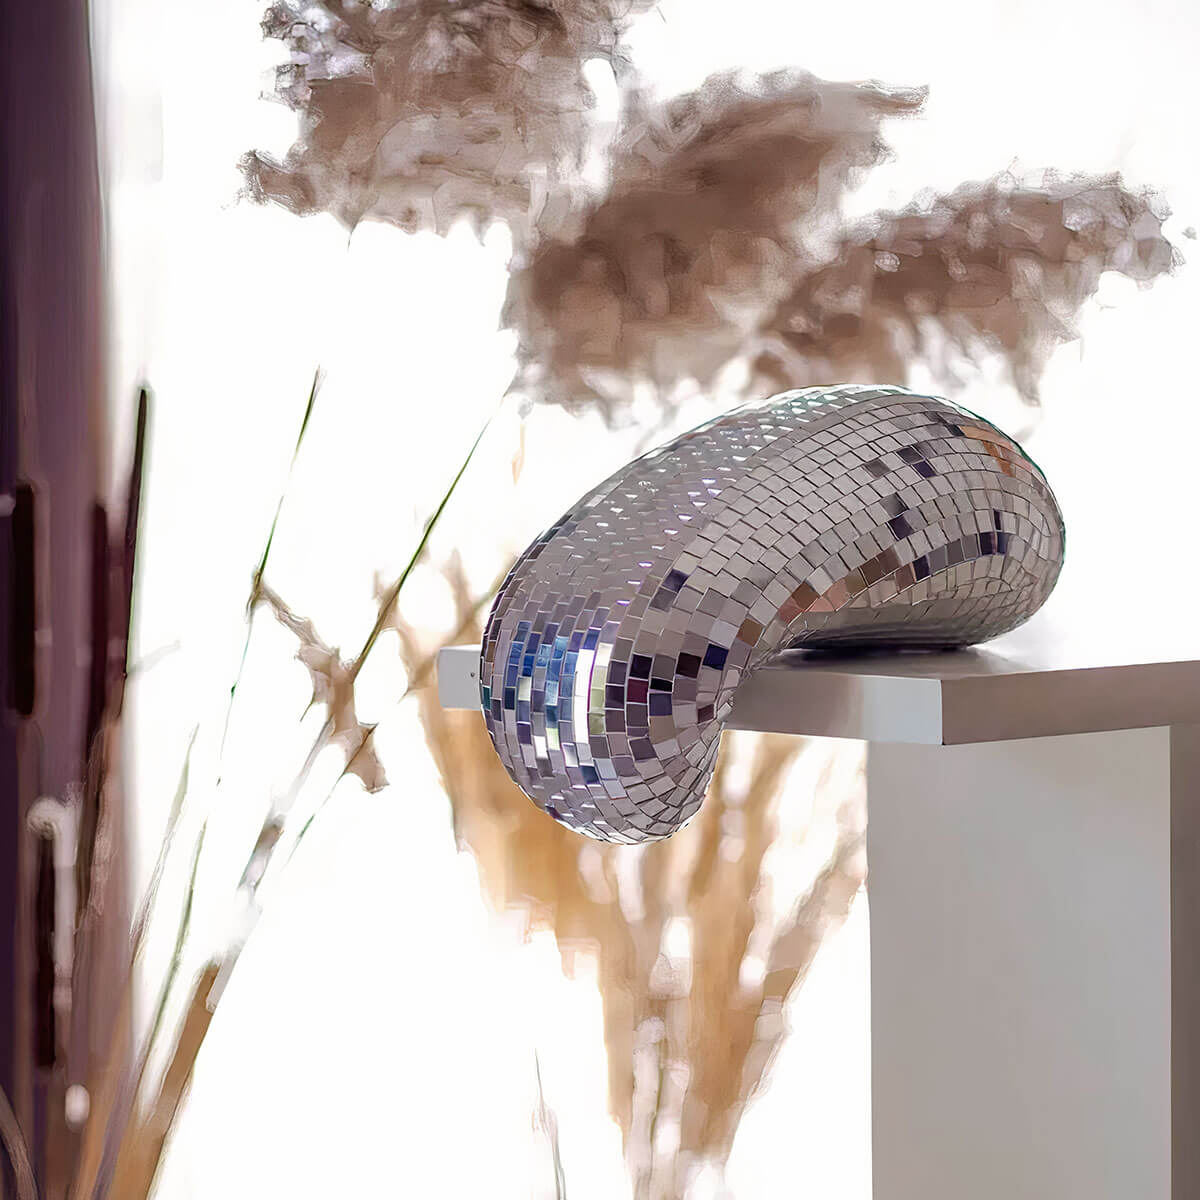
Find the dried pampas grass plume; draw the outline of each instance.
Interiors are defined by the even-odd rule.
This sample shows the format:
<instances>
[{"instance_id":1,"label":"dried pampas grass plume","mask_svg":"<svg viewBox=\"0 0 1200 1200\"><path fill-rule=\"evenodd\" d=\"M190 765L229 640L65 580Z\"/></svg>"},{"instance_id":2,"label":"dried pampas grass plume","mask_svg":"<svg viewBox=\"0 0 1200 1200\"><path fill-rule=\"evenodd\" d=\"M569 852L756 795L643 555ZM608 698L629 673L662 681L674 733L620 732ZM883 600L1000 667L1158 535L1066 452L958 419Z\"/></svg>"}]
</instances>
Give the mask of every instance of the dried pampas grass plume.
<instances>
[{"instance_id":1,"label":"dried pampas grass plume","mask_svg":"<svg viewBox=\"0 0 1200 1200\"><path fill-rule=\"evenodd\" d=\"M1178 263L1177 253L1161 232L1166 210L1152 193L1131 191L1116 176L1020 181L1007 174L915 203L900 213L879 213L847 233L840 230L839 210L852 165L871 162L864 131L811 142L805 155L799 130L789 151L764 101L745 103L725 143L706 121L696 146L665 154L656 167L628 184L620 159L612 193L590 213L582 234L572 241L547 241L511 279L507 317L520 333L522 371L517 383L536 400L621 413L646 386L666 404L681 384L707 387L730 365L749 366L744 387L754 396L834 379L905 383L918 362L952 386L951 351L976 362L1000 353L1023 400L1036 405L1038 379L1053 348L1076 337L1079 312L1108 270L1146 284ZM863 121L878 120L880 111L863 108Z\"/></svg>"},{"instance_id":2,"label":"dried pampas grass plume","mask_svg":"<svg viewBox=\"0 0 1200 1200\"><path fill-rule=\"evenodd\" d=\"M1116 271L1144 285L1175 266L1179 256L1161 232L1167 210L1153 194L1126 189L1117 176L1061 178L1050 176L1036 185L1023 185L1007 173L982 183L966 183L950 194L920 201L898 213L879 213L843 237L834 257L816 271L801 271L790 292L765 321L754 365L756 390L775 390L839 377L903 383L913 362L922 359L947 376L946 352L957 352L976 362L997 352L1006 360L1014 384L1025 402L1037 404L1039 377L1053 348L1077 337L1077 316L1106 271Z\"/></svg>"},{"instance_id":3,"label":"dried pampas grass plume","mask_svg":"<svg viewBox=\"0 0 1200 1200\"><path fill-rule=\"evenodd\" d=\"M748 82L731 73L713 77L697 91L654 106L631 94L612 151L609 194L586 211L569 236L544 237L516 266L509 290L504 320L519 331L521 371L516 387L534 399L576 409L597 403L610 417L621 410L638 387L648 384L665 398L681 383L707 384L743 348L749 335L783 299L799 267L819 261L810 239L838 215L845 193L859 172L878 163L887 152L878 130L884 117L916 112L925 97L921 90L825 82L803 72L780 72Z\"/></svg>"},{"instance_id":4,"label":"dried pampas grass plume","mask_svg":"<svg viewBox=\"0 0 1200 1200\"><path fill-rule=\"evenodd\" d=\"M291 61L279 70L276 93L301 115L301 136L281 162L254 151L243 160L250 195L303 213L330 212L352 228L365 217L443 234L458 219L509 224L515 250L503 320L519 334L516 391L528 400L622 418L637 395L650 395L666 410L689 393L732 381L757 393L838 378L904 382L918 359L953 388L952 355L1003 355L1021 398L1036 404L1038 377L1053 347L1074 337L1079 311L1108 269L1147 282L1171 267L1176 255L1160 231L1165 212L1153 197L1127 189L1116 176L1022 181L1005 174L845 229L844 199L858 177L888 153L878 131L885 118L918 112L925 91L865 83L829 83L799 71L715 75L696 91L660 103L648 99L619 42L623 28L650 0L471 0L410 0L378 5L278 0L263 22L266 33L288 45ZM583 64L602 57L616 68L622 115L607 150L607 182L598 193L581 171L599 135Z\"/></svg>"},{"instance_id":5,"label":"dried pampas grass plume","mask_svg":"<svg viewBox=\"0 0 1200 1200\"><path fill-rule=\"evenodd\" d=\"M546 218L557 197L575 185L587 136L586 114L593 100L581 68L590 58L614 59L622 25L651 0L468 0L401 0L385 4L278 0L263 18L264 34L287 45L290 61L277 70L276 95L301 116L301 136L282 161L254 150L242 159L249 195L260 201L275 201L300 214L329 212L351 228L366 217L391 223L407 231L430 230L442 233L463 216L481 227L496 219L509 223L518 237Z\"/></svg>"}]
</instances>

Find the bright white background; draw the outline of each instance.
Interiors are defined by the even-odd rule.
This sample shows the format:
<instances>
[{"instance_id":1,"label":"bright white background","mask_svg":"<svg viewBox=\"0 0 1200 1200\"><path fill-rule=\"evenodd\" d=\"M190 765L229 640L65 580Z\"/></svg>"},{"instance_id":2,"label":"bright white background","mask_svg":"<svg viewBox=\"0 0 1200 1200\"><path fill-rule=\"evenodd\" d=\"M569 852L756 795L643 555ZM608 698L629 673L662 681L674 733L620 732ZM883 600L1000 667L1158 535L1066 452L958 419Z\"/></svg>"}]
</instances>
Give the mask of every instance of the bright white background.
<instances>
[{"instance_id":1,"label":"bright white background","mask_svg":"<svg viewBox=\"0 0 1200 1200\"><path fill-rule=\"evenodd\" d=\"M188 847L203 813L212 812L185 976L236 932L230 897L268 806L291 782L314 728L298 728L308 688L289 636L260 619L215 793L220 728L242 645L245 594L284 478L310 377L319 363L328 375L284 511L268 579L349 656L374 619L373 577L394 575L512 371L512 337L496 330L508 243L498 229L479 242L463 228L444 240L365 225L350 238L337 223L239 203L236 159L250 146L283 152L295 131L290 112L262 98L281 48L260 40L258 6L247 0L99 0L95 19L110 202L114 395L122 402L143 377L156 389L134 652L152 664L134 681L128 739L136 814L135 885L148 874L191 730L199 726L187 815L147 963L147 995L165 960ZM530 1128L535 1048L558 1119L571 1200L628 1195L616 1128L607 1121L598 997L587 976L568 984L547 938L521 949L514 922L486 913L470 856L455 854L447 806L408 713L394 703L405 682L393 645L383 644L362 679L363 718L384 721L378 739L394 786L372 797L343 784L290 865L263 886L263 913L218 1010L158 1189L161 1197L542 1196L550 1179L544 1148ZM1168 229L1189 254L1182 230L1200 222L1200 173L1195 162L1197 17L1191 4L1156 2L797 5L776 0L666 0L633 31L634 58L666 95L727 67L803 66L822 76L932 85L926 116L885 130L897 153L855 200L856 210L904 203L920 187L947 188L1012 165L1110 171L1162 188L1177 214ZM1083 340L1056 355L1044 380L1045 416L1027 445L1055 483L1070 526L1070 560L1060 588L1086 637L1161 613L1193 614L1200 575L1194 511L1200 426L1193 364L1200 283L1188 267L1146 293L1109 279L1085 314ZM786 1196L868 1200L869 1180L866 912L864 904L825 949L789 1014L793 1030L768 1095L745 1117L727 1174L728 1194L743 1200ZM518 437L514 414L503 415L448 517L440 553L457 543L480 581L589 485L625 460L633 441L548 411L529 426L527 486L518 502L503 487ZM431 627L447 617L444 592L428 575L415 580L406 614ZM1009 397L975 378L965 401L1004 422L1014 412ZM324 795L339 765L319 763L311 795ZM119 450L128 443L128 413L116 413Z\"/></svg>"}]
</instances>

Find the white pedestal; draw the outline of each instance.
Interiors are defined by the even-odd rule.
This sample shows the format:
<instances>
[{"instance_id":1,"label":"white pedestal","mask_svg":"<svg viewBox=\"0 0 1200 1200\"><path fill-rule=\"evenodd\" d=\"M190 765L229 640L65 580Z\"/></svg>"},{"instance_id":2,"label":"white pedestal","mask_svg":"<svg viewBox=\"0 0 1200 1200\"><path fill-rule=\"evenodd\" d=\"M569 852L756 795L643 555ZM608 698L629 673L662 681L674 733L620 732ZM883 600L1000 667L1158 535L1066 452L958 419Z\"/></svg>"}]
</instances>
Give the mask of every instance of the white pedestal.
<instances>
[{"instance_id":1,"label":"white pedestal","mask_svg":"<svg viewBox=\"0 0 1200 1200\"><path fill-rule=\"evenodd\" d=\"M1014 1200L1169 1200L1200 1196L1200 1180L1180 1160L1172 1191L1173 938L1195 923L1183 903L1173 924L1172 832L1194 843L1197 777L1186 769L1172 770L1172 749L1195 744L1197 728L1180 726L948 747L875 743L868 754L868 847L871 929L874 1200ZM1194 997L1183 994L1181 1020L1200 1020Z\"/></svg>"},{"instance_id":2,"label":"white pedestal","mask_svg":"<svg viewBox=\"0 0 1200 1200\"><path fill-rule=\"evenodd\" d=\"M739 728L868 739L868 848L871 931L874 1200L1200 1200L1200 657L1073 646L1043 619L985 649L942 655L837 660L796 657L759 672L738 694L732 724ZM476 705L475 648L454 648L441 656L438 681L444 704Z\"/></svg>"}]
</instances>

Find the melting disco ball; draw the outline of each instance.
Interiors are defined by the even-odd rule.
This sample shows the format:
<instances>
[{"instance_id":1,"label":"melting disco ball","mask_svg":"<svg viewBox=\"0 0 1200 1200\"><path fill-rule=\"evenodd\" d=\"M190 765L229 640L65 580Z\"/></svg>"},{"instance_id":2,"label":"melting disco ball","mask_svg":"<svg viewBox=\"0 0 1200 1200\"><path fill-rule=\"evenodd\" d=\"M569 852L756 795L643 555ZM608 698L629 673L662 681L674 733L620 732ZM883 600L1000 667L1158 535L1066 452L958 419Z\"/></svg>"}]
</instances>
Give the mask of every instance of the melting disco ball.
<instances>
[{"instance_id":1,"label":"melting disco ball","mask_svg":"<svg viewBox=\"0 0 1200 1200\"><path fill-rule=\"evenodd\" d=\"M1061 570L1065 535L1059 507L1042 473L1015 442L986 421L945 401L896 387L850 385L796 390L736 409L633 461L581 499L521 555L496 598L486 626L480 672L482 705L493 744L514 782L549 815L579 832L608 841L635 843L664 838L682 827L702 804L734 694L751 672L786 648L950 648L994 638L1027 620L1047 599Z\"/></svg>"}]
</instances>

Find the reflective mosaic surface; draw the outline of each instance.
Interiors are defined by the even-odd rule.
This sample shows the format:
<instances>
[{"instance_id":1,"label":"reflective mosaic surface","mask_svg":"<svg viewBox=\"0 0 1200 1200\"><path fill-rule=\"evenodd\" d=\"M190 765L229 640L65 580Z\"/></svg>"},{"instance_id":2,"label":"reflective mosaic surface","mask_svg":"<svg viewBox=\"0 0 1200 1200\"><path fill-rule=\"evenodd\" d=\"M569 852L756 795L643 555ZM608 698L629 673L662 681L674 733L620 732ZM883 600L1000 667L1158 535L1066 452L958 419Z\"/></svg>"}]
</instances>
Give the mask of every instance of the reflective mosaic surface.
<instances>
[{"instance_id":1,"label":"reflective mosaic surface","mask_svg":"<svg viewBox=\"0 0 1200 1200\"><path fill-rule=\"evenodd\" d=\"M485 630L481 669L482 705L495 748L514 780L545 812L578 831L605 840L633 843L670 836L696 812L704 796L734 692L750 671L786 647L942 647L982 641L1012 629L1041 607L1059 576L1064 546L1061 514L1043 475L1016 443L985 421L939 399L892 387L844 386L793 391L736 409L635 460L583 498L520 557L497 597Z\"/></svg>"}]
</instances>

